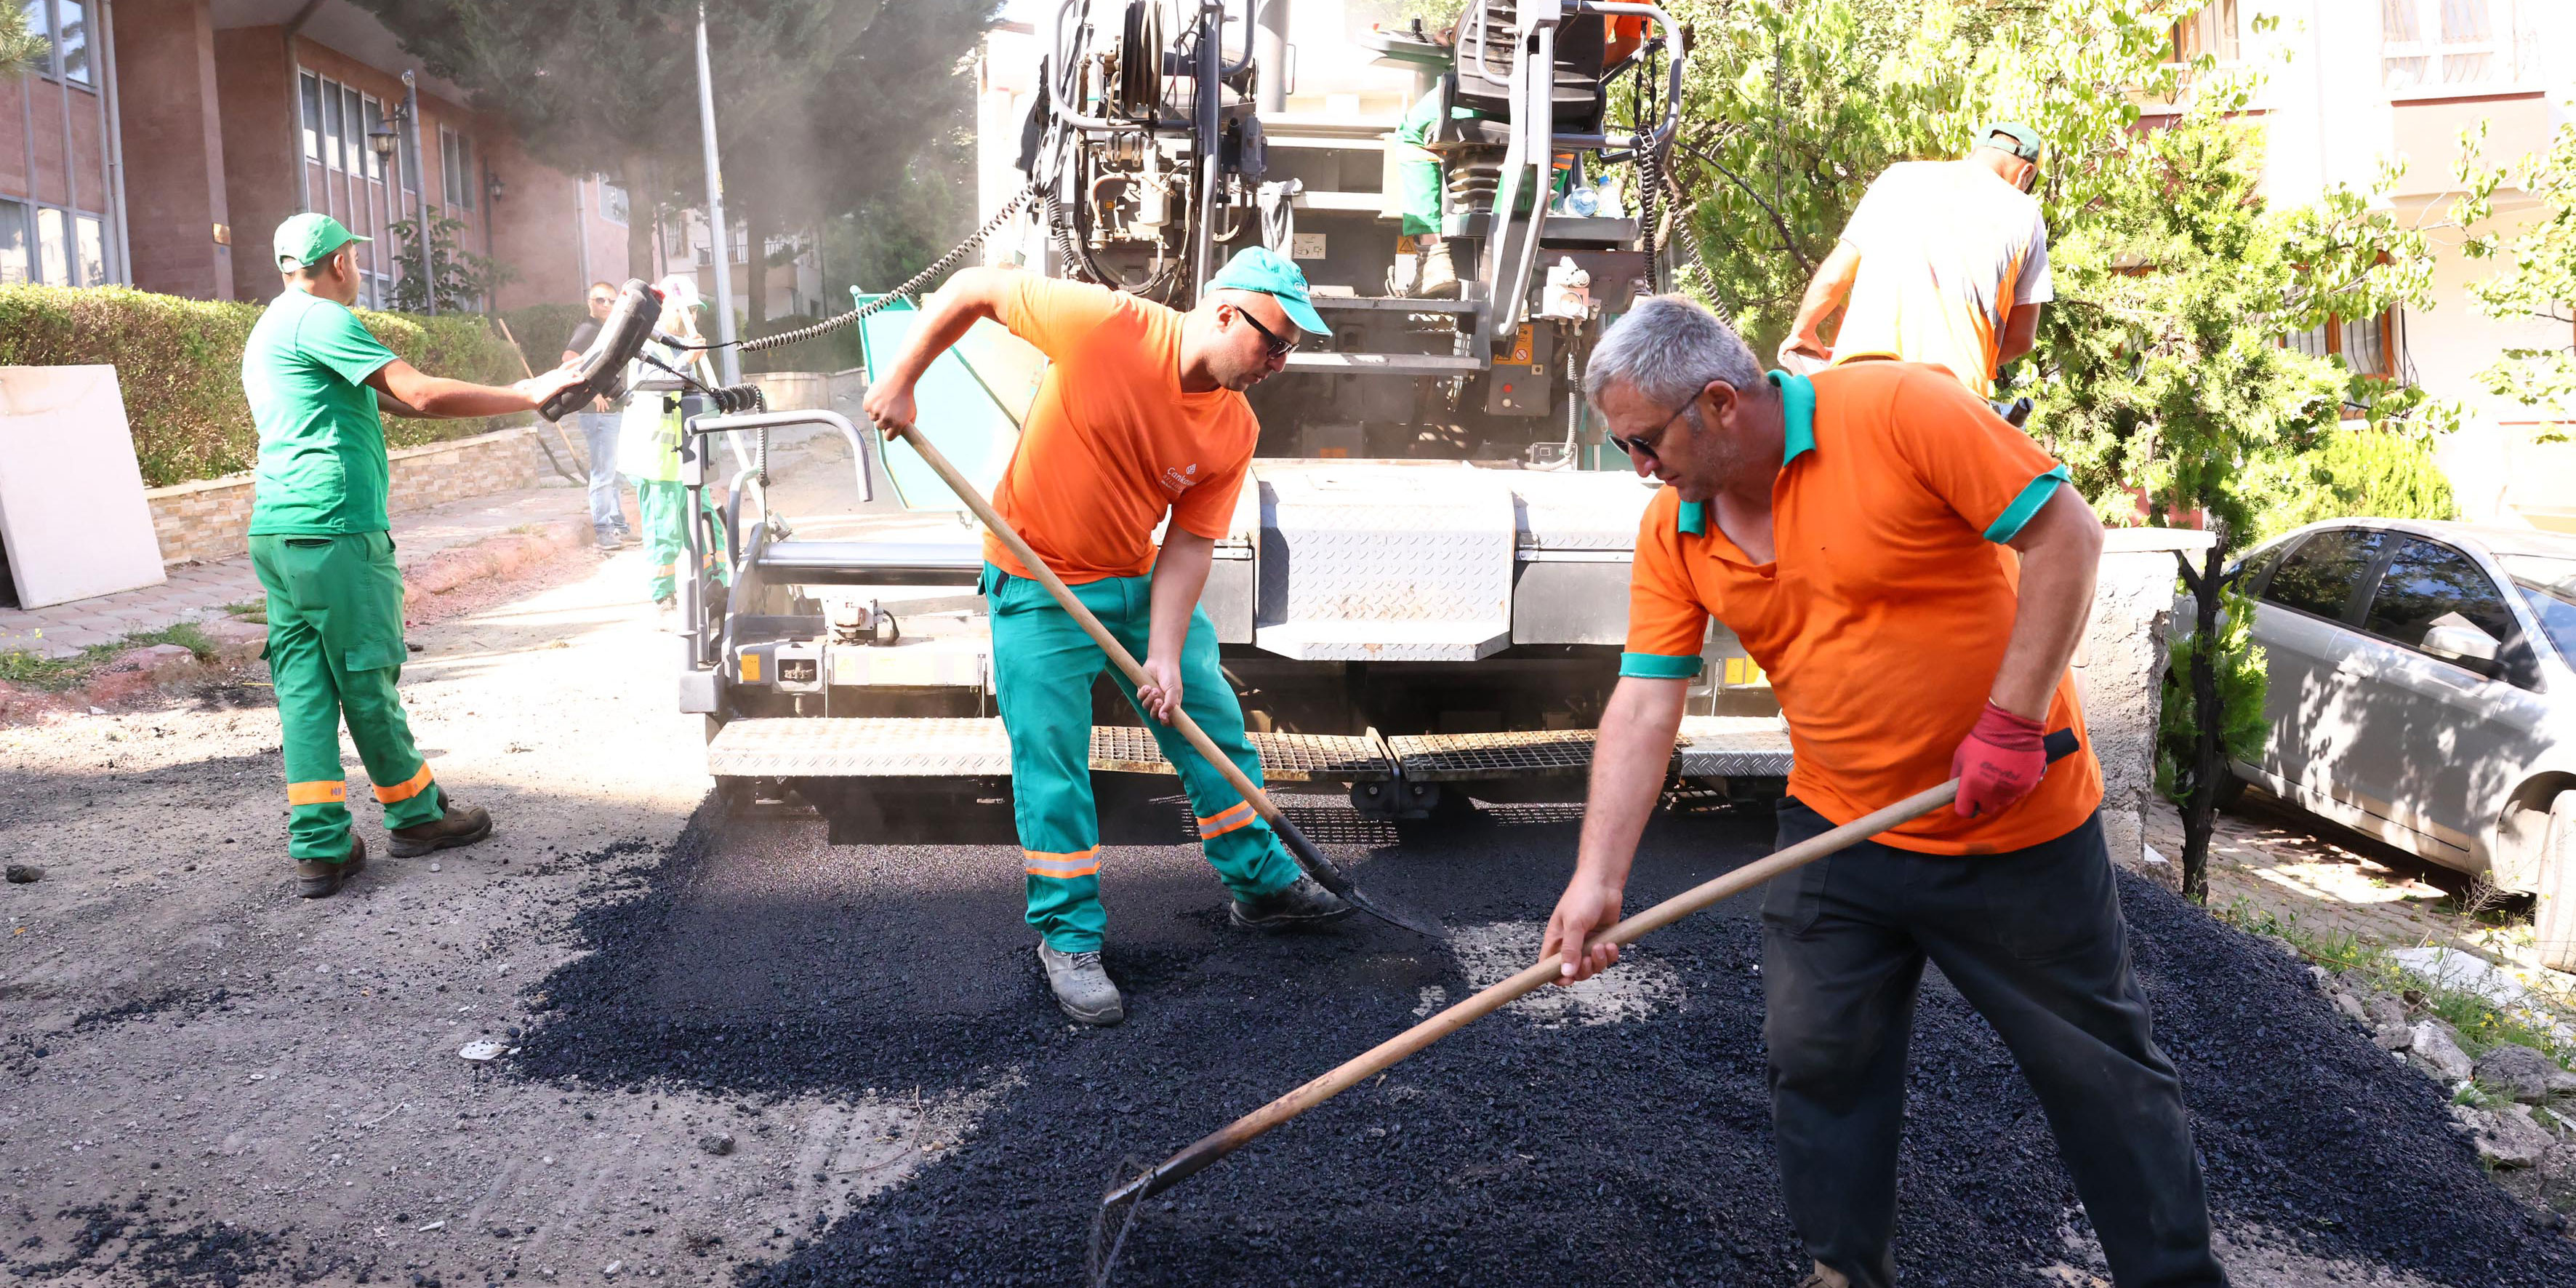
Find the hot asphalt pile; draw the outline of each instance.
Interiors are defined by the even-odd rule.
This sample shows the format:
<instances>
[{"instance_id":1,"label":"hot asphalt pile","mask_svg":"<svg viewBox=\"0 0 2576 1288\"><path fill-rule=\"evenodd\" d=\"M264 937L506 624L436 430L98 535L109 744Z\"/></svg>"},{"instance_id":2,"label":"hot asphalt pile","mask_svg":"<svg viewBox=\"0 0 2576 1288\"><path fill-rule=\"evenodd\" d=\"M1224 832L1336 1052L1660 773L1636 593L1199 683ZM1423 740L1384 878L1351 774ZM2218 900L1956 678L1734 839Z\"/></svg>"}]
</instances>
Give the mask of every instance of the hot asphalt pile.
<instances>
[{"instance_id":1,"label":"hot asphalt pile","mask_svg":"<svg viewBox=\"0 0 2576 1288\"><path fill-rule=\"evenodd\" d=\"M916 802L911 816L841 822L839 836L967 837L976 844L827 844L822 824L789 820L694 825L646 892L581 920L597 950L542 984L550 1009L518 1065L524 1075L636 1086L668 1080L734 1093L982 1092L989 1106L972 1134L914 1176L745 1278L762 1284L947 1283L1063 1285L1081 1280L1097 1197L1112 1183L1485 983L1450 953L1366 921L1324 934L1266 937L1236 931L1173 806L1132 804L1111 821L1103 860L1113 971L1130 997L1122 1028L1075 1031L1052 1010L1031 957L1006 809ZM1786 1283L1803 1269L1777 1195L1764 1092L1757 907L1750 896L1653 936L1619 969L1664 977L1650 1004L1624 1012L1507 1009L1267 1137L1142 1210L1118 1265L1118 1283ZM2375 1048L2316 993L2302 964L2146 884L2124 879L2122 894L2161 1040L2183 1071L2220 1225L2238 1239L2457 1285L2576 1284L2576 1247L2490 1182L2449 1120L2443 1090ZM1996 1037L1933 973L1917 1019L1898 1249L1908 1282L1937 1285L2058 1283L2039 1268L2084 1260L2081 1214L2038 1107ZM1569 867L1577 823L1565 809L1513 808L1395 838L1318 798L1297 812L1367 882L1485 939L1536 934ZM1630 892L1634 910L1766 851L1768 821L1673 816L1651 828Z\"/></svg>"}]
</instances>

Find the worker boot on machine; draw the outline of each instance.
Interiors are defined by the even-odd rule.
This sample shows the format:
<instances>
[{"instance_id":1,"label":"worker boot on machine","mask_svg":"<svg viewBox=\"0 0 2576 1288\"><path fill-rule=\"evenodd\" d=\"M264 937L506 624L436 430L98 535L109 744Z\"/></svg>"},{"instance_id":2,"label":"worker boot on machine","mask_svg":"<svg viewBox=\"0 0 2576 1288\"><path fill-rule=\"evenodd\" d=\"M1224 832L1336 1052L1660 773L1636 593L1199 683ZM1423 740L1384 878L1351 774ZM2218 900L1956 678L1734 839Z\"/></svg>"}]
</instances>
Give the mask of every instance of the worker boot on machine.
<instances>
[{"instance_id":1,"label":"worker boot on machine","mask_svg":"<svg viewBox=\"0 0 2576 1288\"><path fill-rule=\"evenodd\" d=\"M1412 294L1417 298L1434 299L1456 298L1459 292L1459 279L1453 258L1451 240L1444 238L1426 250L1419 281Z\"/></svg>"},{"instance_id":2,"label":"worker boot on machine","mask_svg":"<svg viewBox=\"0 0 2576 1288\"><path fill-rule=\"evenodd\" d=\"M1060 1008L1070 1017L1085 1024L1104 1026L1118 1024L1123 1018L1123 1001L1117 988L1107 975L1099 950L1063 953L1041 942L1038 947L1038 956Z\"/></svg>"},{"instance_id":3,"label":"worker boot on machine","mask_svg":"<svg viewBox=\"0 0 2576 1288\"><path fill-rule=\"evenodd\" d=\"M471 845L488 837L492 829L491 817L483 807L459 805L447 800L444 814L437 820L391 831L393 855L397 857L417 857L437 850Z\"/></svg>"},{"instance_id":4,"label":"worker boot on machine","mask_svg":"<svg viewBox=\"0 0 2576 1288\"><path fill-rule=\"evenodd\" d=\"M1230 920L1237 926L1267 930L1323 924L1343 919L1352 913L1352 907L1308 876L1301 875L1291 884L1278 891L1248 899L1236 898L1230 907Z\"/></svg>"}]
</instances>

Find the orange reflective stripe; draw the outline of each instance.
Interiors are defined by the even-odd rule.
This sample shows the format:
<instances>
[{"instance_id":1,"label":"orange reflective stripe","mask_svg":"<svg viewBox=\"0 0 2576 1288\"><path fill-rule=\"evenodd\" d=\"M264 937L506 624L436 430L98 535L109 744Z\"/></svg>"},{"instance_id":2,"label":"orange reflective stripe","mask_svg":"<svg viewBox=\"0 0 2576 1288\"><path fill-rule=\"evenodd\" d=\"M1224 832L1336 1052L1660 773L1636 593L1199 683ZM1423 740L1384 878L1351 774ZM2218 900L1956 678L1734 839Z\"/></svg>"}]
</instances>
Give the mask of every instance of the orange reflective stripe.
<instances>
[{"instance_id":1,"label":"orange reflective stripe","mask_svg":"<svg viewBox=\"0 0 2576 1288\"><path fill-rule=\"evenodd\" d=\"M404 782L393 785L378 785L374 787L375 796L380 802L389 804L411 799L430 786L433 780L430 767L424 764L416 773Z\"/></svg>"},{"instance_id":2,"label":"orange reflective stripe","mask_svg":"<svg viewBox=\"0 0 2576 1288\"><path fill-rule=\"evenodd\" d=\"M1069 879L1096 874L1098 870L1097 845L1082 851L1069 853L1052 853L1024 850L1025 869L1028 874L1055 879Z\"/></svg>"},{"instance_id":3,"label":"orange reflective stripe","mask_svg":"<svg viewBox=\"0 0 2576 1288\"><path fill-rule=\"evenodd\" d=\"M1215 816L1198 818L1197 822L1203 839L1213 838L1247 826L1258 817L1248 800Z\"/></svg>"},{"instance_id":4,"label":"orange reflective stripe","mask_svg":"<svg viewBox=\"0 0 2576 1288\"><path fill-rule=\"evenodd\" d=\"M314 780L302 782L291 782L286 786L290 806L297 806L343 802L346 798L346 780Z\"/></svg>"},{"instance_id":5,"label":"orange reflective stripe","mask_svg":"<svg viewBox=\"0 0 2576 1288\"><path fill-rule=\"evenodd\" d=\"M676 562L664 563L656 566L655 571L658 574L662 574L666 575L675 573L676 567Z\"/></svg>"}]
</instances>

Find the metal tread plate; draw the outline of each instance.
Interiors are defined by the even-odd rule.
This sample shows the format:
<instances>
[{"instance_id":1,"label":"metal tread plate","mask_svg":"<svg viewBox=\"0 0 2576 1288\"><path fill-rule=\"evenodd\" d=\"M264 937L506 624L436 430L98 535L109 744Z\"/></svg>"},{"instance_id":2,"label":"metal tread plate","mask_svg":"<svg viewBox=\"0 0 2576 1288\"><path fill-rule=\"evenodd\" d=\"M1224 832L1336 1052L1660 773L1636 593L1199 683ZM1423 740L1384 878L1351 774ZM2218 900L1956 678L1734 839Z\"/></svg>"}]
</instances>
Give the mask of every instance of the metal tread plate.
<instances>
[{"instance_id":1,"label":"metal tread plate","mask_svg":"<svg viewBox=\"0 0 2576 1288\"><path fill-rule=\"evenodd\" d=\"M1408 735L1385 739L1407 780L1418 782L1577 775L1589 771L1596 731L1587 729Z\"/></svg>"},{"instance_id":2,"label":"metal tread plate","mask_svg":"<svg viewBox=\"0 0 2576 1288\"><path fill-rule=\"evenodd\" d=\"M1006 777L1010 774L1010 746L1000 720L987 718L786 718L735 719L708 743L708 772L719 777L852 777L927 778ZM1249 734L1268 780L1277 782L1380 781L1393 777L1393 767L1379 742L1370 736L1263 733ZM1094 726L1090 767L1107 772L1175 773L1148 730L1130 726Z\"/></svg>"},{"instance_id":3,"label":"metal tread plate","mask_svg":"<svg viewBox=\"0 0 2576 1288\"><path fill-rule=\"evenodd\" d=\"M1787 725L1778 717L1693 717L1685 717L1677 738L1676 768L1683 777L1786 777L1793 761Z\"/></svg>"},{"instance_id":4,"label":"metal tread plate","mask_svg":"<svg viewBox=\"0 0 2576 1288\"><path fill-rule=\"evenodd\" d=\"M1255 732L1247 734L1261 762L1264 779L1269 782L1382 781L1393 778L1394 768L1378 741L1368 736ZM1095 770L1163 774L1175 773L1150 730L1132 726L1094 726L1090 761Z\"/></svg>"}]
</instances>

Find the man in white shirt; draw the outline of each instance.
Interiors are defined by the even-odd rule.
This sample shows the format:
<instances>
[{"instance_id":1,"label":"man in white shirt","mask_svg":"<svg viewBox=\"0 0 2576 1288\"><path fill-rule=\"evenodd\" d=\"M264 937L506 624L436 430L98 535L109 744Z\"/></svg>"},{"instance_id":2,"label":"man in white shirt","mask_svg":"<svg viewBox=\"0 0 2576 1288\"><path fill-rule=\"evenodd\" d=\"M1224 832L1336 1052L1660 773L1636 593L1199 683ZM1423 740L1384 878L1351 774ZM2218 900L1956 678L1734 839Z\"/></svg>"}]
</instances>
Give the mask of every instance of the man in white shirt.
<instances>
[{"instance_id":1,"label":"man in white shirt","mask_svg":"<svg viewBox=\"0 0 2576 1288\"><path fill-rule=\"evenodd\" d=\"M2032 349L2041 304L2053 298L2047 258L2047 232L2038 202L2028 194L2036 179L2039 139L2030 126L2010 121L1989 127L1966 159L1900 163L1891 167L1871 184L1832 251L1810 282L1790 337L1780 346L1783 365L1835 364L1874 357L1941 365L1980 398L1991 398L1998 369ZM1830 345L1823 339L1823 325L1839 308L1843 318Z\"/></svg>"}]
</instances>

